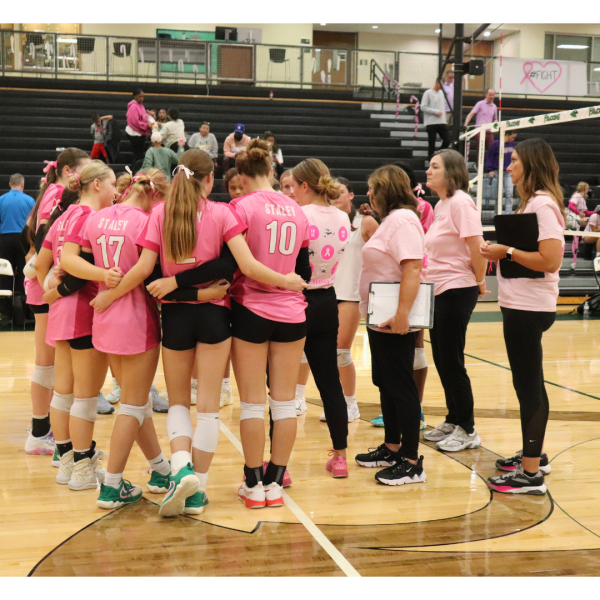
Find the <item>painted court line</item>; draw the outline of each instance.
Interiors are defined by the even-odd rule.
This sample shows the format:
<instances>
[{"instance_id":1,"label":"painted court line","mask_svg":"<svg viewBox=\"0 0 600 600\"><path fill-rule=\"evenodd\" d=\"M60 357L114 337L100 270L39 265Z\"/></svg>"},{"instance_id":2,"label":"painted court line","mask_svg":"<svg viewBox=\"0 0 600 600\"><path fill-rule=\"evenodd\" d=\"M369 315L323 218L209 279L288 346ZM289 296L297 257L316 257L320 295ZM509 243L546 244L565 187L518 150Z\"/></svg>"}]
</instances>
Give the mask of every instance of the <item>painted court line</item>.
<instances>
[{"instance_id":1,"label":"painted court line","mask_svg":"<svg viewBox=\"0 0 600 600\"><path fill-rule=\"evenodd\" d=\"M284 490L282 490L285 504L298 519L344 573L349 577L361 577L360 575L349 562L330 541ZM243 449L241 443L223 422L220 420L220 429L239 452L243 455Z\"/></svg>"}]
</instances>

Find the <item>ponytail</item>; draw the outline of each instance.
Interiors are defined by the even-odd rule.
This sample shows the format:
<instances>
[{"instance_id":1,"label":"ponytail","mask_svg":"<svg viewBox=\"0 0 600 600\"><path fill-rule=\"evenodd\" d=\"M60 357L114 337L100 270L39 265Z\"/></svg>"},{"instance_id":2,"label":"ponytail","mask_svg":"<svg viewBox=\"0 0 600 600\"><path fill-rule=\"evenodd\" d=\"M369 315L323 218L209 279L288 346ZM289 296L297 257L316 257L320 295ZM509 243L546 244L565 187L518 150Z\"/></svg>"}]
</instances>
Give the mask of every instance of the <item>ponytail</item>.
<instances>
[{"instance_id":1,"label":"ponytail","mask_svg":"<svg viewBox=\"0 0 600 600\"><path fill-rule=\"evenodd\" d=\"M155 191L164 198L166 198L169 190L169 184L166 176L160 169L152 168L147 170L138 172L133 178L130 170L120 176L116 184L116 188L118 196L117 203L122 203L130 197L139 194L144 195Z\"/></svg>"},{"instance_id":2,"label":"ponytail","mask_svg":"<svg viewBox=\"0 0 600 600\"><path fill-rule=\"evenodd\" d=\"M306 183L313 192L318 195L327 197L328 200L337 199L340 195L340 186L331 176L328 168L321 160L311 158L303 161L292 169L292 175L295 181L300 184Z\"/></svg>"},{"instance_id":3,"label":"ponytail","mask_svg":"<svg viewBox=\"0 0 600 600\"><path fill-rule=\"evenodd\" d=\"M68 185L69 190L81 192L85 190L94 180L104 180L112 173L112 169L103 162L99 160L93 160L81 170L79 175L75 174L70 177Z\"/></svg>"}]
</instances>

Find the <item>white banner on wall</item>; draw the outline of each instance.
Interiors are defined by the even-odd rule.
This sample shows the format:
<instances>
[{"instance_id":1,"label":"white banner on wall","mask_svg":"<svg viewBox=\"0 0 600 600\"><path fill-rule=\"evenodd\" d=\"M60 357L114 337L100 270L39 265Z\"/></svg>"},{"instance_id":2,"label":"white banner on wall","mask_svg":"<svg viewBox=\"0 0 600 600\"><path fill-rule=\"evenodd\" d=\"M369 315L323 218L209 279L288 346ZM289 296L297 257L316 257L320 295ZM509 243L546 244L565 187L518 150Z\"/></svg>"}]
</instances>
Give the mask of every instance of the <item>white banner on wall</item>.
<instances>
[{"instance_id":1,"label":"white banner on wall","mask_svg":"<svg viewBox=\"0 0 600 600\"><path fill-rule=\"evenodd\" d=\"M537 95L584 96L588 95L587 84L587 64L580 61L567 61L514 58L503 58L502 75L502 93ZM499 90L500 78L499 58L494 58L494 89Z\"/></svg>"}]
</instances>

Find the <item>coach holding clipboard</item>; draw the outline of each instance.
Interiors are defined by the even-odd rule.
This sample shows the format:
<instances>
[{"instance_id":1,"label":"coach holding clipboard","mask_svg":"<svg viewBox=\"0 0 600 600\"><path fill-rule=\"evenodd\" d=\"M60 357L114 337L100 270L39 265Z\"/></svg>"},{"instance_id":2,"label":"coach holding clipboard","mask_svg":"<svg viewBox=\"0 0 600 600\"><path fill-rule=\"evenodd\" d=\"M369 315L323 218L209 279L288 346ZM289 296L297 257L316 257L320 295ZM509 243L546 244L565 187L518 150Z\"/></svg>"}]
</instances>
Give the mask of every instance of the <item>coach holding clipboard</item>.
<instances>
[{"instance_id":1,"label":"coach holding clipboard","mask_svg":"<svg viewBox=\"0 0 600 600\"><path fill-rule=\"evenodd\" d=\"M551 147L542 139L530 139L518 144L513 152L508 170L522 200L515 214L503 221L496 221L498 242L506 235L508 243L514 245L483 243L480 252L486 259L499 262L498 276L499 303L503 316L504 336L515 389L520 406L523 447L514 457L497 460L497 469L508 471L504 476L488 478L488 485L494 490L505 493L545 494L544 474L550 471L547 457L542 451L549 410L549 403L544 382L542 336L553 324L556 316L559 274L564 248L564 211L563 194L558 181L559 167ZM530 249L532 226L537 230L537 249ZM522 244L508 240L518 231L522 232ZM537 223L531 221L530 215L535 215Z\"/></svg>"}]
</instances>

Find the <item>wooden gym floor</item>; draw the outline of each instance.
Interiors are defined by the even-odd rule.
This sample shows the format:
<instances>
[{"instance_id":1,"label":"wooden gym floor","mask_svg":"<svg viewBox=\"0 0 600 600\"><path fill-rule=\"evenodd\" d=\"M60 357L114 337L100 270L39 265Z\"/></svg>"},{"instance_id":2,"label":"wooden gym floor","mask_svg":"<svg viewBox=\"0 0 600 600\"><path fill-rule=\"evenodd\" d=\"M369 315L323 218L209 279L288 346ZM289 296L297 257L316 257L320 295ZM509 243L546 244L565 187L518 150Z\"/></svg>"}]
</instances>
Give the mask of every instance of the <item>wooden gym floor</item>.
<instances>
[{"instance_id":1,"label":"wooden gym floor","mask_svg":"<svg viewBox=\"0 0 600 600\"><path fill-rule=\"evenodd\" d=\"M483 443L482 448L444 456L428 442L420 444L428 479L425 484L390 487L375 484L374 470L357 467L351 457L383 442L383 430L371 427L368 421L379 413L378 397L370 379L370 358L364 325L359 328L352 351L358 374L357 396L362 418L349 426L349 478L335 481L324 468L330 443L326 424L319 422L320 402L312 380L307 389L309 411L299 419L298 437L289 467L294 485L288 488L285 508L249 511L236 498L243 465L239 435L239 399L234 387L234 405L221 410L222 430L208 485L209 505L198 518L159 519L157 506L162 497L148 493L136 504L109 512L95 507L96 491L73 492L56 484L50 457L27 456L23 450L31 412L28 388L34 362L33 332L2 332L0 340L0 576L118 576L178 575L432 576L437 575L597 575L600 571L600 394L600 320L561 315L545 338L544 366L551 406L545 449L551 458L552 472L546 479L550 494L545 497L492 494L483 481L495 472L496 457L511 455L521 447L518 408L502 337L501 316L495 304L478 305L468 332L467 363L475 395L476 426ZM442 391L427 342L426 352L430 365L424 403L427 424L436 426L446 414ZM125 477L144 487L148 477L143 456L135 447ZM95 436L99 447L107 453L114 416L99 416ZM164 453L169 454L164 415L154 415ZM165 389L161 370L154 381L159 389Z\"/></svg>"}]
</instances>

